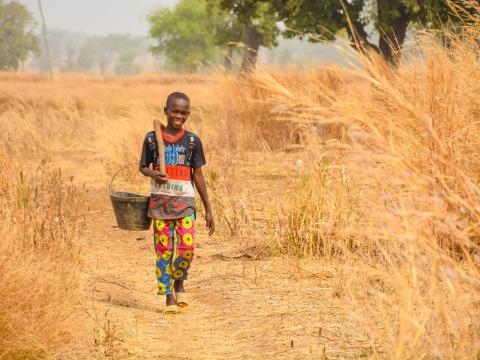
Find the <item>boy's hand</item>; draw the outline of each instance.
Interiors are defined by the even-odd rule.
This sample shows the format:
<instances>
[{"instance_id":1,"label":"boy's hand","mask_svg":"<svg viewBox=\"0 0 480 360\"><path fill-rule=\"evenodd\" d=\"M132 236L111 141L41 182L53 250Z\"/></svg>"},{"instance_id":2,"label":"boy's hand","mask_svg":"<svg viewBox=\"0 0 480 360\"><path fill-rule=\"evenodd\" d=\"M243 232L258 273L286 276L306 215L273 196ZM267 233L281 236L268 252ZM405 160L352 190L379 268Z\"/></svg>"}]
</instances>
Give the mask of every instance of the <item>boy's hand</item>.
<instances>
[{"instance_id":1,"label":"boy's hand","mask_svg":"<svg viewBox=\"0 0 480 360\"><path fill-rule=\"evenodd\" d=\"M205 218L206 220L206 226L208 230L208 235L210 236L214 233L215 229L215 223L213 217L213 215L211 211L207 211L206 214Z\"/></svg>"},{"instance_id":2,"label":"boy's hand","mask_svg":"<svg viewBox=\"0 0 480 360\"><path fill-rule=\"evenodd\" d=\"M158 171L153 171L152 177L158 185L159 184L163 184L167 182L168 180L168 176L167 174L163 174Z\"/></svg>"}]
</instances>

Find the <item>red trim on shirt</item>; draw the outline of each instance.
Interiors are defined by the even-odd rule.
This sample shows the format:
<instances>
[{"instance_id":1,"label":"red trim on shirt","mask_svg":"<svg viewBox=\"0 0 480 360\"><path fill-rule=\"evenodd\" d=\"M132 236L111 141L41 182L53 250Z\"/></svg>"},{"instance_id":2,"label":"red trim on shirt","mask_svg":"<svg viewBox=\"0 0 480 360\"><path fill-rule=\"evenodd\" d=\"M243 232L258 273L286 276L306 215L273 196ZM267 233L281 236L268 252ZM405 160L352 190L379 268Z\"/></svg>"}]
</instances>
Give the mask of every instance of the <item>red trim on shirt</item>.
<instances>
[{"instance_id":1,"label":"red trim on shirt","mask_svg":"<svg viewBox=\"0 0 480 360\"><path fill-rule=\"evenodd\" d=\"M163 131L162 130L162 135L163 139L167 140L169 142L173 142L173 143L177 141L184 135L185 131L183 128L180 133L174 137L173 138L169 136Z\"/></svg>"},{"instance_id":2,"label":"red trim on shirt","mask_svg":"<svg viewBox=\"0 0 480 360\"><path fill-rule=\"evenodd\" d=\"M189 167L178 165L166 165L166 172L169 178L169 179L185 181L191 181L191 168ZM158 171L160 171L160 166L156 165L153 168L153 170Z\"/></svg>"},{"instance_id":3,"label":"red trim on shirt","mask_svg":"<svg viewBox=\"0 0 480 360\"><path fill-rule=\"evenodd\" d=\"M191 168L189 167L177 165L166 165L166 171L168 175L169 179L186 181L190 181L191 179Z\"/></svg>"}]
</instances>

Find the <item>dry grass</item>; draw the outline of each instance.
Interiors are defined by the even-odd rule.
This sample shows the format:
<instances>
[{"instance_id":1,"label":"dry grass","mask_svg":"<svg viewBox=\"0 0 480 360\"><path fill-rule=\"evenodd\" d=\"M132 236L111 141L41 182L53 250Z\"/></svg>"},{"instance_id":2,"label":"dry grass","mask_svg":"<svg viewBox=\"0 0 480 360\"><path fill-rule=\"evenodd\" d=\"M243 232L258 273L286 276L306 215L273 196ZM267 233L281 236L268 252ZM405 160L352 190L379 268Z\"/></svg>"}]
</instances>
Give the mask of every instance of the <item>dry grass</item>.
<instances>
[{"instance_id":1,"label":"dry grass","mask_svg":"<svg viewBox=\"0 0 480 360\"><path fill-rule=\"evenodd\" d=\"M318 136L310 136L305 161L308 165L286 210L277 216L275 239L285 253L297 256L322 256L347 271L338 274L342 283L342 296L357 321L360 335L366 332L389 358L445 357L450 358L478 356L480 331L479 282L480 278L479 235L480 226L479 189L480 125L478 121L480 105L478 95L480 88L478 27L466 27L462 36L451 36L451 49L443 48L432 34L424 34L419 41L423 56L392 70L375 59L363 58L364 69L355 72L371 84L367 92L353 83L342 93L330 90L320 83L317 89L327 101L323 104L308 91L298 94L295 86L292 91L286 81L281 82L270 76L259 75L259 79L275 96L276 101L289 109L292 119L313 124L333 120L346 127L346 142L332 141L326 144L320 141ZM303 100L300 116L296 116L299 98Z\"/></svg>"},{"instance_id":2,"label":"dry grass","mask_svg":"<svg viewBox=\"0 0 480 360\"><path fill-rule=\"evenodd\" d=\"M75 322L74 309L76 305L78 262L78 245L76 240L82 228L81 209L81 197L74 185L64 181L59 170L55 170L48 163L43 163L36 171L18 172L6 158L0 158L0 217L2 221L0 228L1 241L0 246L0 292L2 296L0 302L0 358L43 358L65 350L78 326Z\"/></svg>"},{"instance_id":3,"label":"dry grass","mask_svg":"<svg viewBox=\"0 0 480 360\"><path fill-rule=\"evenodd\" d=\"M143 135L151 129L152 118L162 118L163 101L169 92L184 89L192 97L193 111L188 127L201 135L208 157L207 178L222 237L259 246L266 238L274 255L309 259L312 273L322 263L333 277L321 281L334 288L331 295L339 314L347 314L348 328L340 321L329 326L369 351L362 355L377 358L461 358L477 356L480 350L479 249L480 100L478 25L471 25L459 36L450 35L451 48L442 48L433 34L423 34L418 43L421 55L393 70L374 57L361 59L362 67L355 70L324 69L265 71L245 80L219 74L207 76L148 75L134 78L92 78L76 75L61 77L52 82L40 76L1 74L0 119L7 141L0 143L1 152L33 165L44 155L61 164L65 172L95 188L104 187L113 171L125 163L137 162ZM68 317L65 312L53 323L52 312L37 310L44 307L64 311L70 292L58 284L66 282L74 289L76 280L64 262L58 261L70 248L72 235L62 231L75 225L76 213L65 211L64 200L78 201L71 185L63 185L58 173L42 169L45 179L39 192L32 191L40 184L38 175L28 174L30 193L5 156L0 187L4 199L1 231L12 254L2 265L5 288L0 305L0 318L1 350L8 354L42 355L52 353L69 339L60 335ZM134 165L118 184L141 189ZM43 336L30 336L24 331L8 332L14 320L42 332ZM10 300L15 296L25 300L25 283L30 284L29 296L48 293L34 302ZM296 278L283 279L282 287L300 279L308 286L305 269L299 269ZM115 351L105 334L104 355ZM45 262L37 259L46 252L50 254Z\"/></svg>"}]
</instances>

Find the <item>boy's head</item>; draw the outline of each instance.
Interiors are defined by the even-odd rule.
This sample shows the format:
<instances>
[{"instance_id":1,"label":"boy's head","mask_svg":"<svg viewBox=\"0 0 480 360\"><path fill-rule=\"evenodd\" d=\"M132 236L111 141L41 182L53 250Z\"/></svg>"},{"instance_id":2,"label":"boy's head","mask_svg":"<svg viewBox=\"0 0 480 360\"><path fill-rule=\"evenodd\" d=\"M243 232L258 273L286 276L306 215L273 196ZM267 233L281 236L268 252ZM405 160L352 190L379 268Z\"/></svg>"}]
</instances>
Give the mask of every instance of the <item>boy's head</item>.
<instances>
[{"instance_id":1,"label":"boy's head","mask_svg":"<svg viewBox=\"0 0 480 360\"><path fill-rule=\"evenodd\" d=\"M168 125L173 128L180 129L182 128L190 113L190 100L186 94L179 92L172 92L167 98L166 104L164 108L164 112L167 118Z\"/></svg>"}]
</instances>

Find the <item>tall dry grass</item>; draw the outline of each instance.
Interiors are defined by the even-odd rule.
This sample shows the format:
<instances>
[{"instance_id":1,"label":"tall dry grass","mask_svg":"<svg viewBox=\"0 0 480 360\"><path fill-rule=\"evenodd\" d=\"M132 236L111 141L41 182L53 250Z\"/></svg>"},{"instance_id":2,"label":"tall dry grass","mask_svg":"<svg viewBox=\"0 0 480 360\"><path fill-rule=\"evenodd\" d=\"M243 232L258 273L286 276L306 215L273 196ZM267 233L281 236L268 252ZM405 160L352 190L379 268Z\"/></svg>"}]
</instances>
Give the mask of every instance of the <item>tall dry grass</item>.
<instances>
[{"instance_id":1,"label":"tall dry grass","mask_svg":"<svg viewBox=\"0 0 480 360\"><path fill-rule=\"evenodd\" d=\"M61 172L45 162L32 171L19 172L18 165L2 154L0 161L0 248L0 337L0 358L12 359L23 358L42 358L54 356L65 351L70 352L67 347L74 337L79 327L75 315L79 263L77 239L83 225L81 216L82 198L73 184L63 180Z\"/></svg>"},{"instance_id":2,"label":"tall dry grass","mask_svg":"<svg viewBox=\"0 0 480 360\"><path fill-rule=\"evenodd\" d=\"M378 346L372 356L395 358L461 358L478 356L480 352L480 272L479 236L480 226L479 186L480 178L480 115L479 18L472 17L459 35L445 34L450 40L448 49L441 44L436 33L423 33L417 41L418 56L392 69L374 56L362 58L362 69L336 73L338 84L348 84L339 90L312 76L306 84L298 84L297 75L285 74L258 74L253 81L268 95L264 101L270 104L270 115L275 116L273 109L280 107L292 126L303 126L307 151L303 156L305 166L294 193L288 197L288 205L279 207L270 233L282 253L302 257L318 257L335 266L342 291L337 294L358 324L358 337L365 337ZM325 122L344 130L344 137L326 141L321 135Z\"/></svg>"}]
</instances>

